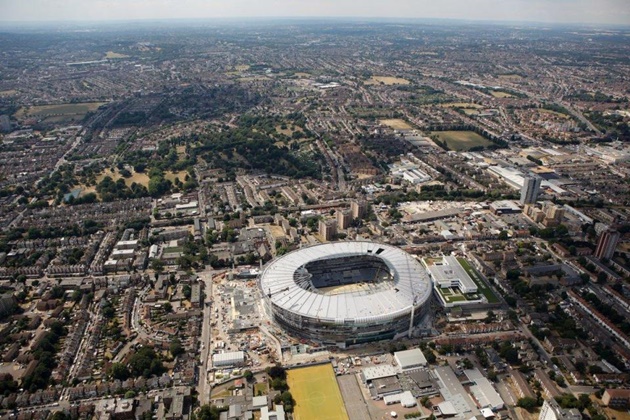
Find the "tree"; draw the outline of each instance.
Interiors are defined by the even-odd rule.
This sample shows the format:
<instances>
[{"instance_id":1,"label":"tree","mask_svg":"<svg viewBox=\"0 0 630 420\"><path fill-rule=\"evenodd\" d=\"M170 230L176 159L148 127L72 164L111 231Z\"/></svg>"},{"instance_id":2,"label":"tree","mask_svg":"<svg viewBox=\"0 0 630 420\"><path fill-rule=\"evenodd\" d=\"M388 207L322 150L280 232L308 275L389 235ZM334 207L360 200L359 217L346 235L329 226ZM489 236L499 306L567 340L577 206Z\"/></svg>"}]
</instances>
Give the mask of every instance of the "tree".
<instances>
[{"instance_id":1,"label":"tree","mask_svg":"<svg viewBox=\"0 0 630 420\"><path fill-rule=\"evenodd\" d=\"M276 365L271 367L266 368L266 372L270 377L274 379L277 378L285 379L286 377L286 369L280 365Z\"/></svg>"},{"instance_id":2,"label":"tree","mask_svg":"<svg viewBox=\"0 0 630 420\"><path fill-rule=\"evenodd\" d=\"M529 411L530 411L539 406L537 399L532 397L525 397L518 400L516 405Z\"/></svg>"},{"instance_id":3,"label":"tree","mask_svg":"<svg viewBox=\"0 0 630 420\"><path fill-rule=\"evenodd\" d=\"M173 308L171 303L169 302L167 302L163 304L163 308L165 312L169 313L173 311Z\"/></svg>"},{"instance_id":4,"label":"tree","mask_svg":"<svg viewBox=\"0 0 630 420\"><path fill-rule=\"evenodd\" d=\"M157 259L153 259L151 263L151 268L158 273L161 273L164 269L164 264L161 260Z\"/></svg>"},{"instance_id":5,"label":"tree","mask_svg":"<svg viewBox=\"0 0 630 420\"><path fill-rule=\"evenodd\" d=\"M194 420L219 420L221 411L227 411L227 407L219 407L211 405L203 405L199 410L194 416Z\"/></svg>"},{"instance_id":6,"label":"tree","mask_svg":"<svg viewBox=\"0 0 630 420\"><path fill-rule=\"evenodd\" d=\"M153 348L149 347L143 347L132 356L129 362L130 372L134 377L143 376L147 378L153 375L159 375L163 373L165 369Z\"/></svg>"},{"instance_id":7,"label":"tree","mask_svg":"<svg viewBox=\"0 0 630 420\"><path fill-rule=\"evenodd\" d=\"M433 351L429 349L427 349L423 351L423 355L424 355L426 359L429 364L433 364L436 363L437 359Z\"/></svg>"},{"instance_id":8,"label":"tree","mask_svg":"<svg viewBox=\"0 0 630 420\"><path fill-rule=\"evenodd\" d=\"M287 381L278 377L274 378L271 382L271 387L275 390L282 391L286 391L288 388Z\"/></svg>"},{"instance_id":9,"label":"tree","mask_svg":"<svg viewBox=\"0 0 630 420\"><path fill-rule=\"evenodd\" d=\"M292 395L289 391L285 391L275 397L274 402L277 404L282 403L286 412L292 412L295 404L295 400L293 399Z\"/></svg>"},{"instance_id":10,"label":"tree","mask_svg":"<svg viewBox=\"0 0 630 420\"><path fill-rule=\"evenodd\" d=\"M81 299L83 295L82 291L79 289L78 289L74 291L71 298L73 302L77 303L80 302Z\"/></svg>"},{"instance_id":11,"label":"tree","mask_svg":"<svg viewBox=\"0 0 630 420\"><path fill-rule=\"evenodd\" d=\"M254 377L253 373L249 370L245 370L243 373L244 378L249 382L251 382L252 381Z\"/></svg>"},{"instance_id":12,"label":"tree","mask_svg":"<svg viewBox=\"0 0 630 420\"><path fill-rule=\"evenodd\" d=\"M183 287L182 292L184 296L187 300L190 300L191 294L191 287L187 284L186 283Z\"/></svg>"},{"instance_id":13,"label":"tree","mask_svg":"<svg viewBox=\"0 0 630 420\"><path fill-rule=\"evenodd\" d=\"M487 313L487 317L486 317L484 322L486 323L490 323L495 321L496 319L496 314L491 310L490 309Z\"/></svg>"},{"instance_id":14,"label":"tree","mask_svg":"<svg viewBox=\"0 0 630 420\"><path fill-rule=\"evenodd\" d=\"M120 363L113 363L110 368L109 373L112 378L117 379L123 381L129 378L130 374L129 370L124 364Z\"/></svg>"},{"instance_id":15,"label":"tree","mask_svg":"<svg viewBox=\"0 0 630 420\"><path fill-rule=\"evenodd\" d=\"M508 270L506 274L506 278L509 280L514 280L512 281L518 280L519 276L520 278L521 273L519 270L515 269L510 269L512 270Z\"/></svg>"},{"instance_id":16,"label":"tree","mask_svg":"<svg viewBox=\"0 0 630 420\"><path fill-rule=\"evenodd\" d=\"M169 350L172 356L175 357L184 353L184 349L181 343L178 339L176 339L169 345Z\"/></svg>"}]
</instances>

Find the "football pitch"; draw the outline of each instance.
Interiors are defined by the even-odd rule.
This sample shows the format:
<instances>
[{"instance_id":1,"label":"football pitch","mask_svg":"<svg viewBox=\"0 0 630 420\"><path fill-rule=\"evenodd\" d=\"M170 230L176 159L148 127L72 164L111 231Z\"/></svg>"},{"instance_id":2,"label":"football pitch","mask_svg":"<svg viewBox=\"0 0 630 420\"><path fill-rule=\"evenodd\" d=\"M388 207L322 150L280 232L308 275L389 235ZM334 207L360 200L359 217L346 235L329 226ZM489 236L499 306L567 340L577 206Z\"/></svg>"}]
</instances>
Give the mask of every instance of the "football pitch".
<instances>
[{"instance_id":1,"label":"football pitch","mask_svg":"<svg viewBox=\"0 0 630 420\"><path fill-rule=\"evenodd\" d=\"M348 418L334 372L330 364L287 370L287 382L291 393L296 402L293 416L294 420L348 420Z\"/></svg>"}]
</instances>

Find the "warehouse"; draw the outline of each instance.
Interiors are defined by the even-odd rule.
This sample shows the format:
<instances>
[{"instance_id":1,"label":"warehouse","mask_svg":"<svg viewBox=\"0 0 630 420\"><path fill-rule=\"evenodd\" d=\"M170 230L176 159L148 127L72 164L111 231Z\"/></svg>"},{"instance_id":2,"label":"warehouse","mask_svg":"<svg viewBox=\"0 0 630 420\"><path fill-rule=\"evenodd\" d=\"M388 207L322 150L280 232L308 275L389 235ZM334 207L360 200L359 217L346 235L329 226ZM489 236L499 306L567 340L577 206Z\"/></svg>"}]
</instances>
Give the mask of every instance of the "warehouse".
<instances>
[{"instance_id":1,"label":"warehouse","mask_svg":"<svg viewBox=\"0 0 630 420\"><path fill-rule=\"evenodd\" d=\"M426 367L427 361L423 353L420 349L416 348L416 349L407 350L394 353L394 357L398 365L402 372L413 369L421 368L422 367Z\"/></svg>"},{"instance_id":2,"label":"warehouse","mask_svg":"<svg viewBox=\"0 0 630 420\"><path fill-rule=\"evenodd\" d=\"M501 410L504 406L504 402L489 380L477 369L470 370L465 370L464 372L466 376L475 385L471 385L469 389L477 402L480 408L488 408L494 411Z\"/></svg>"},{"instance_id":3,"label":"warehouse","mask_svg":"<svg viewBox=\"0 0 630 420\"><path fill-rule=\"evenodd\" d=\"M231 367L240 366L244 364L245 360L245 355L243 351L236 351L234 352L229 352L216 354L212 356L212 363L215 368L222 367Z\"/></svg>"}]
</instances>

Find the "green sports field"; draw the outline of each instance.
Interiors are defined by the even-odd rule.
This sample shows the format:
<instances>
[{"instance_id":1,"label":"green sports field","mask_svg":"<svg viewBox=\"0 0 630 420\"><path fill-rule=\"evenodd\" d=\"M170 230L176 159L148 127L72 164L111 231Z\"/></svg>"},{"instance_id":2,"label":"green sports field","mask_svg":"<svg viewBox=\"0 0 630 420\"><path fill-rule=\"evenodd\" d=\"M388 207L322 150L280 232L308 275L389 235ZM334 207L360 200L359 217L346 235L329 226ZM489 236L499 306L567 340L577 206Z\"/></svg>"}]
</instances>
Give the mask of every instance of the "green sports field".
<instances>
[{"instance_id":1,"label":"green sports field","mask_svg":"<svg viewBox=\"0 0 630 420\"><path fill-rule=\"evenodd\" d=\"M446 142L450 150L459 151L466 151L474 147L481 146L486 147L492 145L493 143L480 135L472 131L435 131L430 133L433 135L437 135L440 140Z\"/></svg>"},{"instance_id":2,"label":"green sports field","mask_svg":"<svg viewBox=\"0 0 630 420\"><path fill-rule=\"evenodd\" d=\"M296 402L293 416L294 420L348 420L348 417L332 366L329 364L293 369L287 371L287 382L291 393Z\"/></svg>"}]
</instances>

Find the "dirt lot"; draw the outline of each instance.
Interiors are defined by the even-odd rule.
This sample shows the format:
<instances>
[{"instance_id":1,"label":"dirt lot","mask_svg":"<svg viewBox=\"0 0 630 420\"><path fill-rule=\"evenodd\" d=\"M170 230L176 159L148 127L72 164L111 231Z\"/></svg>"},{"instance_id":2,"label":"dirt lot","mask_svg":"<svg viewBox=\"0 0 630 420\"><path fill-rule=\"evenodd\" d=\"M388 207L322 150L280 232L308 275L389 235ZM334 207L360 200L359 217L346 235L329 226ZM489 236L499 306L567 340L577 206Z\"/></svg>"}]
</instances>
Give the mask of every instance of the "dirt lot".
<instances>
[{"instance_id":1,"label":"dirt lot","mask_svg":"<svg viewBox=\"0 0 630 420\"><path fill-rule=\"evenodd\" d=\"M364 83L367 85L376 85L380 84L389 85L407 85L411 83L408 80L401 78L389 76L373 76Z\"/></svg>"},{"instance_id":2,"label":"dirt lot","mask_svg":"<svg viewBox=\"0 0 630 420\"><path fill-rule=\"evenodd\" d=\"M414 128L410 125L410 124L405 121L401 119L384 119L379 121L380 123L389 127L395 130L410 130Z\"/></svg>"}]
</instances>

